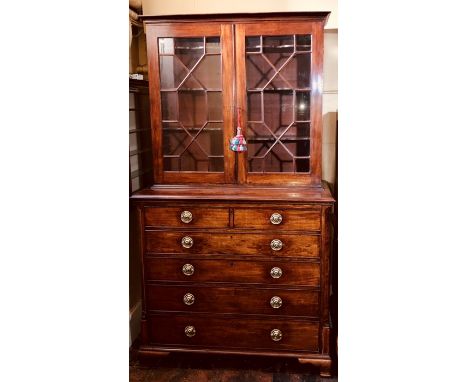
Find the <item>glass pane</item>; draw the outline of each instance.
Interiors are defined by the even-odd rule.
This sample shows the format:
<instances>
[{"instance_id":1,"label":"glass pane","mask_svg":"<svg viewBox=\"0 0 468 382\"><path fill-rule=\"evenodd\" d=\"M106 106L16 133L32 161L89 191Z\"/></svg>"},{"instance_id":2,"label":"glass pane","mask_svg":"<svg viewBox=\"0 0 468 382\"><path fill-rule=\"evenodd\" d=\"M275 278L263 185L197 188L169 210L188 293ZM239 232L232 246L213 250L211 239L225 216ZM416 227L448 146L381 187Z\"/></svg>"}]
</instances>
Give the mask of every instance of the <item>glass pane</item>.
<instances>
[{"instance_id":1,"label":"glass pane","mask_svg":"<svg viewBox=\"0 0 468 382\"><path fill-rule=\"evenodd\" d=\"M208 156L222 156L224 147L223 142L223 137L222 124L218 123L209 123L203 129L197 137L196 141L201 148L206 154Z\"/></svg>"},{"instance_id":2,"label":"glass pane","mask_svg":"<svg viewBox=\"0 0 468 382\"><path fill-rule=\"evenodd\" d=\"M163 124L163 159L165 171L211 171L220 172L224 171L223 105L221 71L221 46L219 37L204 37L173 38L159 38L161 97L161 105Z\"/></svg>"},{"instance_id":3,"label":"glass pane","mask_svg":"<svg viewBox=\"0 0 468 382\"><path fill-rule=\"evenodd\" d=\"M279 89L284 88L291 89L295 88L304 89L310 88L311 72L311 56L308 54L301 54L292 57L278 73L273 80L266 88L274 88Z\"/></svg>"},{"instance_id":4,"label":"glass pane","mask_svg":"<svg viewBox=\"0 0 468 382\"><path fill-rule=\"evenodd\" d=\"M265 111L264 118L265 124L274 132L280 131L291 124L293 121L293 92L289 91L282 92L264 91L264 107Z\"/></svg>"},{"instance_id":5,"label":"glass pane","mask_svg":"<svg viewBox=\"0 0 468 382\"><path fill-rule=\"evenodd\" d=\"M192 139L188 132L181 127L178 123L163 123L163 151L164 155L180 155L186 148L190 143Z\"/></svg>"},{"instance_id":6,"label":"glass pane","mask_svg":"<svg viewBox=\"0 0 468 382\"><path fill-rule=\"evenodd\" d=\"M180 171L180 159L178 156L174 157L166 157L168 156L164 157L164 169L167 171Z\"/></svg>"},{"instance_id":7,"label":"glass pane","mask_svg":"<svg viewBox=\"0 0 468 382\"><path fill-rule=\"evenodd\" d=\"M180 171L200 171L207 172L209 169L209 161L207 156L205 153L197 143L193 142L187 149L180 157L181 161L181 166Z\"/></svg>"},{"instance_id":8,"label":"glass pane","mask_svg":"<svg viewBox=\"0 0 468 382\"><path fill-rule=\"evenodd\" d=\"M177 107L178 103L177 98L177 92L161 92L161 98L162 120L177 120L178 118Z\"/></svg>"},{"instance_id":9,"label":"glass pane","mask_svg":"<svg viewBox=\"0 0 468 382\"><path fill-rule=\"evenodd\" d=\"M209 171L212 172L223 172L224 170L224 159L221 155L221 157L210 157L209 160Z\"/></svg>"},{"instance_id":10,"label":"glass pane","mask_svg":"<svg viewBox=\"0 0 468 382\"><path fill-rule=\"evenodd\" d=\"M220 38L218 37L207 37L206 40L206 53L209 54L220 54L221 52Z\"/></svg>"},{"instance_id":11,"label":"glass pane","mask_svg":"<svg viewBox=\"0 0 468 382\"><path fill-rule=\"evenodd\" d=\"M310 159L310 128L311 50L311 35L282 35L280 36L247 36L245 41L246 49L247 119L247 132L249 172L308 172Z\"/></svg>"},{"instance_id":12,"label":"glass pane","mask_svg":"<svg viewBox=\"0 0 468 382\"><path fill-rule=\"evenodd\" d=\"M296 95L296 119L297 121L301 121L310 120L310 92L297 92Z\"/></svg>"},{"instance_id":13,"label":"glass pane","mask_svg":"<svg viewBox=\"0 0 468 382\"><path fill-rule=\"evenodd\" d=\"M223 119L222 93L220 92L207 92L208 112L208 120L213 121L222 121Z\"/></svg>"},{"instance_id":14,"label":"glass pane","mask_svg":"<svg viewBox=\"0 0 468 382\"><path fill-rule=\"evenodd\" d=\"M160 38L159 41L159 53L162 54L174 54L174 39L172 38Z\"/></svg>"},{"instance_id":15,"label":"glass pane","mask_svg":"<svg viewBox=\"0 0 468 382\"><path fill-rule=\"evenodd\" d=\"M269 128L263 123L248 123L247 128L247 134L250 138L248 141L248 145L253 139L254 138L266 138L264 137L271 138L269 137L274 138L273 134ZM250 156L250 151L248 151L248 152Z\"/></svg>"},{"instance_id":16,"label":"glass pane","mask_svg":"<svg viewBox=\"0 0 468 382\"><path fill-rule=\"evenodd\" d=\"M253 92L247 94L247 103L248 113L247 117L248 121L262 121L262 99L261 101L262 93L260 92Z\"/></svg>"},{"instance_id":17,"label":"glass pane","mask_svg":"<svg viewBox=\"0 0 468 382\"><path fill-rule=\"evenodd\" d=\"M284 36L263 36L263 53L294 53L294 35L286 35Z\"/></svg>"},{"instance_id":18,"label":"glass pane","mask_svg":"<svg viewBox=\"0 0 468 382\"><path fill-rule=\"evenodd\" d=\"M295 157L302 157L309 156L310 142L310 140L304 140L294 139L287 137L283 139L280 140L283 144L291 154Z\"/></svg>"},{"instance_id":19,"label":"glass pane","mask_svg":"<svg viewBox=\"0 0 468 382\"><path fill-rule=\"evenodd\" d=\"M247 89L262 89L269 81L274 76L275 72L271 65L269 65L267 59L262 55L247 55L246 59L247 85Z\"/></svg>"},{"instance_id":20,"label":"glass pane","mask_svg":"<svg viewBox=\"0 0 468 382\"><path fill-rule=\"evenodd\" d=\"M212 89L221 90L221 57L218 55L209 55L204 57L194 70L193 75L196 79L200 82L204 89Z\"/></svg>"},{"instance_id":21,"label":"glass pane","mask_svg":"<svg viewBox=\"0 0 468 382\"><path fill-rule=\"evenodd\" d=\"M296 50L299 51L311 51L311 35L296 35Z\"/></svg>"},{"instance_id":22,"label":"glass pane","mask_svg":"<svg viewBox=\"0 0 468 382\"><path fill-rule=\"evenodd\" d=\"M178 91L179 111L179 120L185 127L189 128L198 126L199 128L206 123L207 119L207 108L206 93L203 91Z\"/></svg>"},{"instance_id":23,"label":"glass pane","mask_svg":"<svg viewBox=\"0 0 468 382\"><path fill-rule=\"evenodd\" d=\"M175 57L177 57L188 70L191 70L202 57L204 54L204 42L203 38L174 38L174 47Z\"/></svg>"},{"instance_id":24,"label":"glass pane","mask_svg":"<svg viewBox=\"0 0 468 382\"><path fill-rule=\"evenodd\" d=\"M303 159L296 159L296 167L295 171L298 172L309 172L310 170L310 158L307 158Z\"/></svg>"},{"instance_id":25,"label":"glass pane","mask_svg":"<svg viewBox=\"0 0 468 382\"><path fill-rule=\"evenodd\" d=\"M160 56L160 79L161 89L170 89L177 88L188 74L189 72L187 68L178 60L173 56Z\"/></svg>"}]
</instances>

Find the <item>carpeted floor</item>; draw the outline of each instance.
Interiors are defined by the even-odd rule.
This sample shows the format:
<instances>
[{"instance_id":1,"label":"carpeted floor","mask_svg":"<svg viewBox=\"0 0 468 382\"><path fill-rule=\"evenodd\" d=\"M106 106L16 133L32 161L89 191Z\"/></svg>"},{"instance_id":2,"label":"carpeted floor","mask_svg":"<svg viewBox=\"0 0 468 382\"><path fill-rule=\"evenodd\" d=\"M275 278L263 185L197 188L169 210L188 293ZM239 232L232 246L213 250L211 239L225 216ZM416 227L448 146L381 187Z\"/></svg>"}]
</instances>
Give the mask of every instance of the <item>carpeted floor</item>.
<instances>
[{"instance_id":1,"label":"carpeted floor","mask_svg":"<svg viewBox=\"0 0 468 382\"><path fill-rule=\"evenodd\" d=\"M337 382L336 372L332 378L323 378L319 376L319 370L313 366L300 364L296 359L286 358L256 357L213 355L202 355L175 353L165 357L142 361L138 360L136 348L130 351L130 382L235 382Z\"/></svg>"}]
</instances>

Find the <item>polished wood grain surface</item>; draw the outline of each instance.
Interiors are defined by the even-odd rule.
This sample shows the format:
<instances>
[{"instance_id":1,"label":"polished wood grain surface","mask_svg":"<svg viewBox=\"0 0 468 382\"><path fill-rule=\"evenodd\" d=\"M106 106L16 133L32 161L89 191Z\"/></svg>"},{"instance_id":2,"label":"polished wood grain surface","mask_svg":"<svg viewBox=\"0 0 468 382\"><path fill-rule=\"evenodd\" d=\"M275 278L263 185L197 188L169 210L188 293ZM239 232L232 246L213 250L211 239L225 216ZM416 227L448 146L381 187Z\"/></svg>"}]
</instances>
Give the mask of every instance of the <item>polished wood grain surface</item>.
<instances>
[{"instance_id":1,"label":"polished wood grain surface","mask_svg":"<svg viewBox=\"0 0 468 382\"><path fill-rule=\"evenodd\" d=\"M291 14L250 14L145 17L148 49L154 176L155 184L131 195L131 205L139 222L133 233L140 239L138 246L142 267L142 317L140 355L145 356L162 356L170 353L239 354L295 357L304 363L320 367L322 375L330 375L332 331L329 308L329 256L331 241L330 221L334 200L327 184L321 181L323 30L328 12ZM227 147L237 124L241 125L247 137L253 135L254 143L248 143L255 153L234 153ZM213 55L220 58L216 67L221 76L220 84L207 86L211 71L198 71L197 64L212 60ZM216 108L214 122L224 124L201 138L200 131ZM213 164L206 165L204 157L196 158L197 144ZM158 38L179 38L166 41L160 55ZM261 101L248 98L247 91L259 93ZM206 100L220 99L207 107L198 92L203 93ZM169 63L161 75L159 60ZM182 221L181 214L190 212L191 220ZM251 127L255 124L271 125L265 129ZM162 135L163 115L165 124L171 124ZM182 155L192 156L186 162L182 167ZM241 116L240 122L234 117L239 107ZM161 87L164 94L164 108L161 107ZM220 37L208 43L210 36ZM203 42L193 45L193 38ZM219 92L210 99L209 92Z\"/></svg>"},{"instance_id":2,"label":"polished wood grain surface","mask_svg":"<svg viewBox=\"0 0 468 382\"><path fill-rule=\"evenodd\" d=\"M225 228L229 227L229 208L219 208L201 207L195 204L181 207L149 207L144 210L146 227L168 227L181 228L185 229L194 227L201 228ZM181 218L181 214L185 211L192 213L192 219L189 223L184 223Z\"/></svg>"},{"instance_id":3,"label":"polished wood grain surface","mask_svg":"<svg viewBox=\"0 0 468 382\"><path fill-rule=\"evenodd\" d=\"M243 313L269 315L276 316L280 315L314 317L318 318L319 310L319 292L311 289L273 288L258 287L254 288L248 286L224 287L209 285L202 286L198 285L148 285L146 287L148 297L147 304L147 310L195 312L228 313ZM281 301L281 306L277 308L271 306L272 297L279 297ZM184 298L188 294L194 296L190 306L185 303Z\"/></svg>"},{"instance_id":4,"label":"polished wood grain surface","mask_svg":"<svg viewBox=\"0 0 468 382\"><path fill-rule=\"evenodd\" d=\"M207 316L191 314L148 315L150 334L150 343L154 345L161 344L168 345L203 346L230 348L246 348L252 350L257 349L290 350L299 350L313 352L318 352L318 341L319 323L292 319L286 321L282 320L265 318L254 318L246 317L241 320L214 316ZM276 342L271 339L271 332L274 328L282 331L282 339ZM194 326L196 333L193 337L187 337L184 330L188 326Z\"/></svg>"},{"instance_id":5,"label":"polished wood grain surface","mask_svg":"<svg viewBox=\"0 0 468 382\"><path fill-rule=\"evenodd\" d=\"M225 255L207 259L196 257L160 257L156 258L146 257L144 267L146 281L186 282L201 283L232 283L265 284L271 286L278 286L282 285L320 287L320 262L304 261L286 261L278 259L256 259L252 260L240 259L236 256L225 257ZM185 275L182 270L187 263L193 267L193 274ZM273 268L281 269L281 275L275 279L271 274Z\"/></svg>"},{"instance_id":6,"label":"polished wood grain surface","mask_svg":"<svg viewBox=\"0 0 468 382\"><path fill-rule=\"evenodd\" d=\"M322 183L322 187L271 187L225 185L221 186L211 185L196 185L196 187L184 185L154 185L153 187L139 191L132 195L131 199L137 201L143 199L147 201L152 200L205 200L220 201L220 200L237 202L242 201L268 202L277 201L288 204L291 203L323 203L332 204L334 200L327 184Z\"/></svg>"},{"instance_id":7,"label":"polished wood grain surface","mask_svg":"<svg viewBox=\"0 0 468 382\"><path fill-rule=\"evenodd\" d=\"M239 228L266 229L283 230L293 230L316 231L320 231L320 208L312 208L297 210L281 208L276 208L272 207L268 208L234 208L234 227ZM280 214L282 221L278 224L273 224L271 218L273 214Z\"/></svg>"},{"instance_id":8,"label":"polished wood grain surface","mask_svg":"<svg viewBox=\"0 0 468 382\"><path fill-rule=\"evenodd\" d=\"M212 14L182 15L164 15L160 16L150 15L140 15L139 18L147 25L153 24L168 23L174 24L176 22L191 23L226 22L244 22L257 23L263 21L285 21L285 19L289 20L306 21L316 20L326 22L329 16L330 12L290 12L286 13L282 12L270 12L266 13L234 13Z\"/></svg>"},{"instance_id":9,"label":"polished wood grain surface","mask_svg":"<svg viewBox=\"0 0 468 382\"><path fill-rule=\"evenodd\" d=\"M286 234L282 232L267 234L263 234L247 232L241 233L234 233L202 232L186 230L178 232L170 231L154 231L146 230L145 235L145 249L147 253L162 254L178 253L187 254L236 254L240 256L245 255L268 256L275 258L290 257L319 257L320 253L320 236L316 235ZM272 250L271 245L272 240L279 240L283 243L281 250ZM184 248L181 240L185 237L190 237L193 242L192 247L188 248Z\"/></svg>"}]
</instances>

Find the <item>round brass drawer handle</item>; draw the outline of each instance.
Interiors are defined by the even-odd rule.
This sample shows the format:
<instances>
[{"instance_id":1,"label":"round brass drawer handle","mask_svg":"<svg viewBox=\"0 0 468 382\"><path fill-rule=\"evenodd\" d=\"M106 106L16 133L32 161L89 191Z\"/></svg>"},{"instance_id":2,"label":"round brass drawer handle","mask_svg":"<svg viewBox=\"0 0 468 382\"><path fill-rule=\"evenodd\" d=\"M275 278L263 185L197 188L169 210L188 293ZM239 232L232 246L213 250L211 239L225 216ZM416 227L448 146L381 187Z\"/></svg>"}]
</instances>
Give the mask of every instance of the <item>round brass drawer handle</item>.
<instances>
[{"instance_id":1,"label":"round brass drawer handle","mask_svg":"<svg viewBox=\"0 0 468 382\"><path fill-rule=\"evenodd\" d=\"M273 239L270 244L272 250L277 251L281 250L283 246L283 244L281 240L277 239Z\"/></svg>"},{"instance_id":2,"label":"round brass drawer handle","mask_svg":"<svg viewBox=\"0 0 468 382\"><path fill-rule=\"evenodd\" d=\"M282 269L278 267L273 267L270 272L270 274L272 278L280 278L282 275Z\"/></svg>"},{"instance_id":3,"label":"round brass drawer handle","mask_svg":"<svg viewBox=\"0 0 468 382\"><path fill-rule=\"evenodd\" d=\"M186 326L185 329L185 334L187 337L191 337L195 336L196 332L195 328L193 327L195 326Z\"/></svg>"},{"instance_id":4,"label":"round brass drawer handle","mask_svg":"<svg viewBox=\"0 0 468 382\"><path fill-rule=\"evenodd\" d=\"M282 305L282 299L278 296L273 296L270 300L270 304L272 307L273 308L277 309L281 307Z\"/></svg>"},{"instance_id":5,"label":"round brass drawer handle","mask_svg":"<svg viewBox=\"0 0 468 382\"><path fill-rule=\"evenodd\" d=\"M191 305L195 302L195 298L193 294L189 293L186 293L183 298L184 303L187 305Z\"/></svg>"},{"instance_id":6,"label":"round brass drawer handle","mask_svg":"<svg viewBox=\"0 0 468 382\"><path fill-rule=\"evenodd\" d=\"M190 236L186 236L182 238L181 243L184 248L191 248L193 245L193 240Z\"/></svg>"},{"instance_id":7,"label":"round brass drawer handle","mask_svg":"<svg viewBox=\"0 0 468 382\"><path fill-rule=\"evenodd\" d=\"M270 335L272 340L275 341L280 341L282 338L282 334L281 330L277 329L272 329Z\"/></svg>"},{"instance_id":8,"label":"round brass drawer handle","mask_svg":"<svg viewBox=\"0 0 468 382\"><path fill-rule=\"evenodd\" d=\"M194 270L195 270L193 265L191 264L185 264L184 266L183 264L182 270L183 274L187 276L190 276L194 274Z\"/></svg>"},{"instance_id":9,"label":"round brass drawer handle","mask_svg":"<svg viewBox=\"0 0 468 382\"><path fill-rule=\"evenodd\" d=\"M187 224L191 222L193 218L193 216L191 212L189 211L183 211L181 214L180 218L182 222Z\"/></svg>"},{"instance_id":10,"label":"round brass drawer handle","mask_svg":"<svg viewBox=\"0 0 468 382\"><path fill-rule=\"evenodd\" d=\"M277 225L281 223L282 221L282 215L278 213L273 213L270 218L270 222L275 225Z\"/></svg>"}]
</instances>

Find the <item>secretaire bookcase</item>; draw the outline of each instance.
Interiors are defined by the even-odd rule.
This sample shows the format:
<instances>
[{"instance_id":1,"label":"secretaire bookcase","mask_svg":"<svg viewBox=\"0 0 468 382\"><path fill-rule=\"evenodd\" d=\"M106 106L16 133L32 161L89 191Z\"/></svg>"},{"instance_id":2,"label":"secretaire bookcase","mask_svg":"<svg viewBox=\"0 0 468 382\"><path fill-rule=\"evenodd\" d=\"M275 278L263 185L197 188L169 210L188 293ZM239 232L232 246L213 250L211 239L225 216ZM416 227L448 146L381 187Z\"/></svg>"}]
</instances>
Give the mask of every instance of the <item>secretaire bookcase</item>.
<instances>
[{"instance_id":1,"label":"secretaire bookcase","mask_svg":"<svg viewBox=\"0 0 468 382\"><path fill-rule=\"evenodd\" d=\"M330 236L330 215L334 201L327 186L321 180L323 30L328 13L294 13L290 14L246 14L145 17L149 73L154 177L153 186L132 194L131 201L136 213L143 275L143 308L140 352L145 355L162 355L174 352L194 352L295 357L301 361L319 366L322 375L330 375L329 260ZM230 139L236 135L238 126L247 140L247 151L230 151Z\"/></svg>"}]
</instances>

